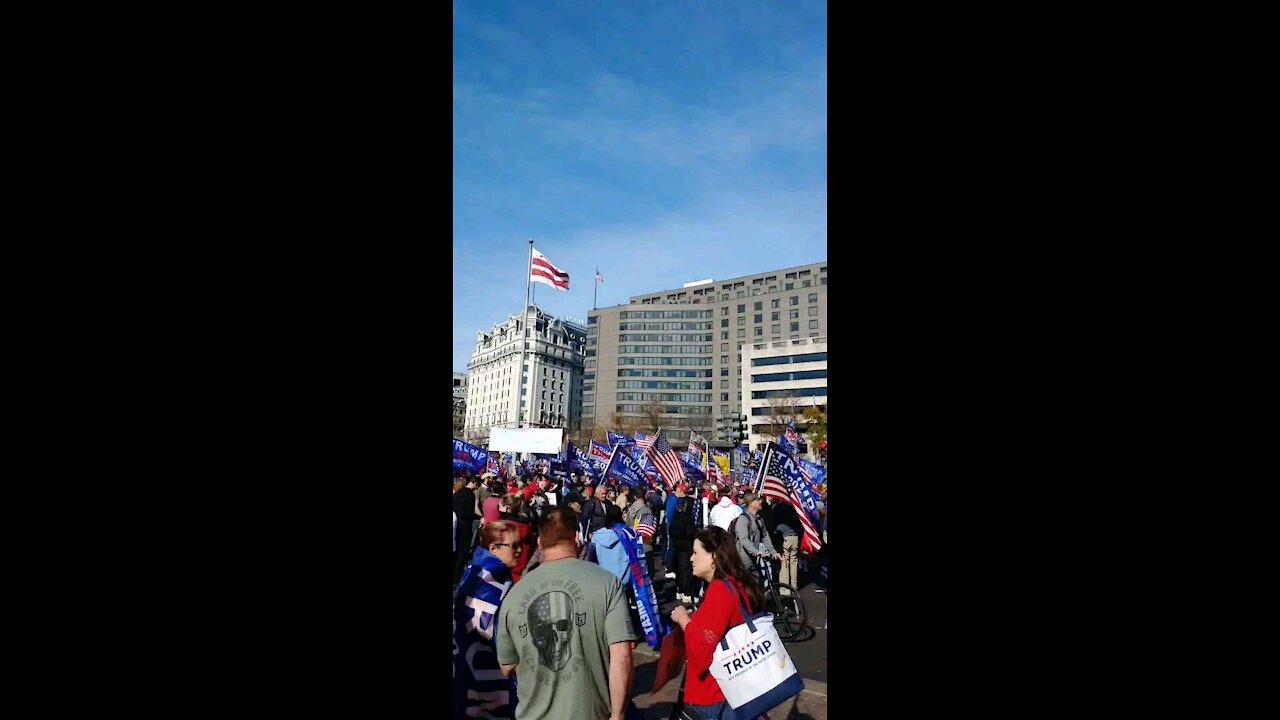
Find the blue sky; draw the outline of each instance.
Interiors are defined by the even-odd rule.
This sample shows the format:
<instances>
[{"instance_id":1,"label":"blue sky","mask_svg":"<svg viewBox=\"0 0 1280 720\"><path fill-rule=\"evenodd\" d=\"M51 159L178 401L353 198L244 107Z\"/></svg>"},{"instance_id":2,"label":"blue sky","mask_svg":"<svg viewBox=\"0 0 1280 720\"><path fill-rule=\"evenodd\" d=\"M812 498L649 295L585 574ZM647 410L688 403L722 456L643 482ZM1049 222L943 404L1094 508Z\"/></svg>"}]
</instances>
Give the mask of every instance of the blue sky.
<instances>
[{"instance_id":1,"label":"blue sky","mask_svg":"<svg viewBox=\"0 0 1280 720\"><path fill-rule=\"evenodd\" d=\"M597 265L604 277L598 306L624 304L629 296L673 288L694 279L722 279L826 259L826 2L746 2L592 2L456 0L453 11L453 334L454 370L465 371L477 332L520 312L524 294L529 237L551 261L571 274L569 293L538 285L535 302L551 314L585 318L592 305L592 278Z\"/></svg>"}]
</instances>

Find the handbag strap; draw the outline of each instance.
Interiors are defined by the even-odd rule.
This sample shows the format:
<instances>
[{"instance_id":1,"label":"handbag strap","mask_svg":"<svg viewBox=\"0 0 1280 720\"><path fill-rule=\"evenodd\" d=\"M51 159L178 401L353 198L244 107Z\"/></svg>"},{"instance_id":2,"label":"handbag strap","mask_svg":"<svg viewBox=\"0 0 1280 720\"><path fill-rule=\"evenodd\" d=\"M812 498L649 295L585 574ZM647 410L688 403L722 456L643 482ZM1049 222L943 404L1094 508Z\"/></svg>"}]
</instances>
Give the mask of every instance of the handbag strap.
<instances>
[{"instance_id":1,"label":"handbag strap","mask_svg":"<svg viewBox=\"0 0 1280 720\"><path fill-rule=\"evenodd\" d=\"M743 599L735 586L726 579L722 578L721 580L738 602L742 615L751 633L755 633L757 629L753 622ZM727 632L720 642L722 650L728 650Z\"/></svg>"}]
</instances>

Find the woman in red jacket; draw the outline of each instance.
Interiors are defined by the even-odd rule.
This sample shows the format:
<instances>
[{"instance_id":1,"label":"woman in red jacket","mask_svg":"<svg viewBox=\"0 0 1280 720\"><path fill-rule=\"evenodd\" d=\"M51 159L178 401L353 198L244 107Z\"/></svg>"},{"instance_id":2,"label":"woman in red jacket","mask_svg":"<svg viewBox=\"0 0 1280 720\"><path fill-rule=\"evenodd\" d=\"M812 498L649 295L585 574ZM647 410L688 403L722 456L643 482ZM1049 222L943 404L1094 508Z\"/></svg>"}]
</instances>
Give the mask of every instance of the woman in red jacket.
<instances>
[{"instance_id":1,"label":"woman in red jacket","mask_svg":"<svg viewBox=\"0 0 1280 720\"><path fill-rule=\"evenodd\" d=\"M758 612L763 605L763 593L753 575L743 566L731 535L715 525L697 531L691 561L693 575L708 583L706 594L693 617L681 605L673 610L670 618L683 628L687 654L687 665L684 704L704 720L738 720L709 670L716 647L731 627L745 622L737 600L719 580L726 579L736 587L751 613Z\"/></svg>"}]
</instances>

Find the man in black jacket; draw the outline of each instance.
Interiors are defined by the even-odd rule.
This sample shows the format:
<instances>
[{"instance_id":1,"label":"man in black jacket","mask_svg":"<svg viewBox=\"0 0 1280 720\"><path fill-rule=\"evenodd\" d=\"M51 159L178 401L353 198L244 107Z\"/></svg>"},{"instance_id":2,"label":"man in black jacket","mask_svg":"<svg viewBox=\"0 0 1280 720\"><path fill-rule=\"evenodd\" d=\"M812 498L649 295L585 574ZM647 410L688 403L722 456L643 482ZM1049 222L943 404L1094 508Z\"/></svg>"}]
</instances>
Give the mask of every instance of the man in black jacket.
<instances>
[{"instance_id":1,"label":"man in black jacket","mask_svg":"<svg viewBox=\"0 0 1280 720\"><path fill-rule=\"evenodd\" d=\"M453 510L457 518L457 526L455 537L457 549L454 558L453 583L457 583L470 560L472 547L473 522L478 516L476 512L476 500L474 492L467 487L467 480L460 475L454 477Z\"/></svg>"},{"instance_id":2,"label":"man in black jacket","mask_svg":"<svg viewBox=\"0 0 1280 720\"><path fill-rule=\"evenodd\" d=\"M790 585L798 590L800 586L798 573L799 533L803 528L799 520L795 509L790 502L775 500L771 515L773 529L779 539L775 546L780 548L782 565L779 571L778 582ZM779 594L790 594L787 589L780 589Z\"/></svg>"},{"instance_id":3,"label":"man in black jacket","mask_svg":"<svg viewBox=\"0 0 1280 720\"><path fill-rule=\"evenodd\" d=\"M594 497L588 500L581 515L581 519L586 527L587 541L589 542L593 533L605 526L605 505L608 501L606 495L609 488L602 482L596 486L596 493Z\"/></svg>"}]
</instances>

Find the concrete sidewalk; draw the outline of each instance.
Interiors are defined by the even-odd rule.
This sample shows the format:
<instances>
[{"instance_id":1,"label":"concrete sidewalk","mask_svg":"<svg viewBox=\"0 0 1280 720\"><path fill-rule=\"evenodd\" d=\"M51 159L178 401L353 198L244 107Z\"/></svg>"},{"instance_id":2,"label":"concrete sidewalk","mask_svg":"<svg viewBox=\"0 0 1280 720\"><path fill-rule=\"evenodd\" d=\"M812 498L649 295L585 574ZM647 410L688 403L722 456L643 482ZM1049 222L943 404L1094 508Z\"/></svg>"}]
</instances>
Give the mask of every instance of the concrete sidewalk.
<instances>
[{"instance_id":1,"label":"concrete sidewalk","mask_svg":"<svg viewBox=\"0 0 1280 720\"><path fill-rule=\"evenodd\" d=\"M684 673L671 680L656 694L648 694L655 676L658 656L656 652L643 643L639 643L633 653L634 670L633 699L646 720L667 720L678 698L681 679ZM827 687L825 683L804 679L805 689L795 698L767 712L771 720L827 720Z\"/></svg>"}]
</instances>

